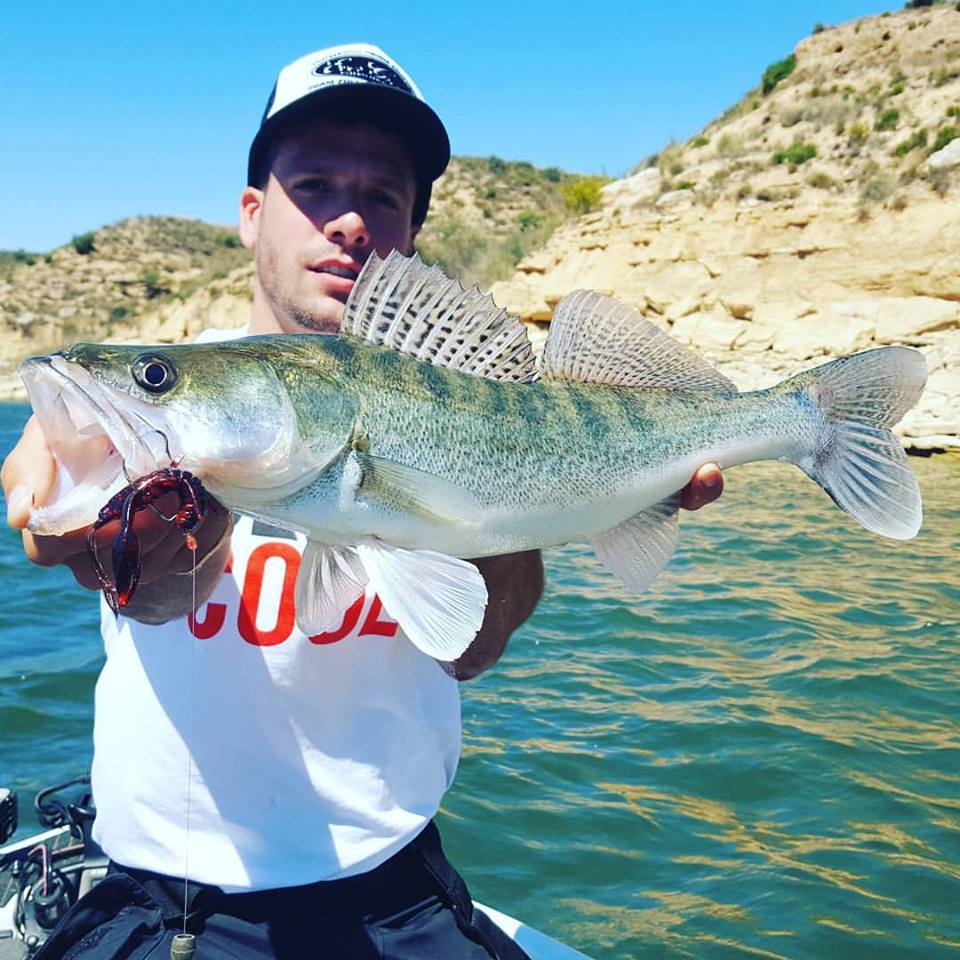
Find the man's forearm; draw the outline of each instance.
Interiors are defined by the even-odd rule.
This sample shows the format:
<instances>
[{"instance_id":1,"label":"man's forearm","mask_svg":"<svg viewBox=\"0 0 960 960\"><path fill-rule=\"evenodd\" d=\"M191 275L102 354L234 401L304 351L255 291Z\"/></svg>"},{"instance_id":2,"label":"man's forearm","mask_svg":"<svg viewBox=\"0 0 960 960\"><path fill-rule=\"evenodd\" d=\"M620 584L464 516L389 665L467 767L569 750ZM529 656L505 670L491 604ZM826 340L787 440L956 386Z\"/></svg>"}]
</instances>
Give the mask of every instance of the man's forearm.
<instances>
[{"instance_id":1,"label":"man's forearm","mask_svg":"<svg viewBox=\"0 0 960 960\"><path fill-rule=\"evenodd\" d=\"M482 625L471 645L457 660L443 666L451 675L461 681L471 679L493 666L504 652L510 636L533 612L542 594L544 586L544 570L540 551L533 550L513 554L479 559L471 561L478 567L487 585L488 601Z\"/></svg>"}]
</instances>

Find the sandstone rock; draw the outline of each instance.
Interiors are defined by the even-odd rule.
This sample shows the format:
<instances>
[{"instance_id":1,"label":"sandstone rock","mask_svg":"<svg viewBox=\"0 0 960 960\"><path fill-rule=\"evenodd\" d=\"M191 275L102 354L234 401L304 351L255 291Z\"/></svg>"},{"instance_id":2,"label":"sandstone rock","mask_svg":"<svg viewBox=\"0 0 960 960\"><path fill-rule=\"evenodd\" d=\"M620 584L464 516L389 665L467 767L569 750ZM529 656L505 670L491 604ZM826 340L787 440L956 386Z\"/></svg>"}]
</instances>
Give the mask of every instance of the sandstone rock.
<instances>
[{"instance_id":1,"label":"sandstone rock","mask_svg":"<svg viewBox=\"0 0 960 960\"><path fill-rule=\"evenodd\" d=\"M668 320L675 321L699 311L702 304L700 297L683 297L673 301L662 311Z\"/></svg>"},{"instance_id":2,"label":"sandstone rock","mask_svg":"<svg viewBox=\"0 0 960 960\"><path fill-rule=\"evenodd\" d=\"M656 206L660 209L675 209L680 207L692 205L693 199L693 190L674 190L663 193L656 202Z\"/></svg>"},{"instance_id":3,"label":"sandstone rock","mask_svg":"<svg viewBox=\"0 0 960 960\"><path fill-rule=\"evenodd\" d=\"M931 169L946 169L951 168L960 164L960 138L956 138L928 158L928 164Z\"/></svg>"},{"instance_id":4,"label":"sandstone rock","mask_svg":"<svg viewBox=\"0 0 960 960\"><path fill-rule=\"evenodd\" d=\"M556 258L549 252L545 250L540 250L521 260L516 269L521 273L544 273L556 264Z\"/></svg>"},{"instance_id":5,"label":"sandstone rock","mask_svg":"<svg viewBox=\"0 0 960 960\"><path fill-rule=\"evenodd\" d=\"M694 313L680 318L671 326L671 334L679 340L705 351L730 350L748 325L746 322L734 319L720 308L715 308L711 311Z\"/></svg>"},{"instance_id":6,"label":"sandstone rock","mask_svg":"<svg viewBox=\"0 0 960 960\"><path fill-rule=\"evenodd\" d=\"M954 302L923 296L911 298L885 298L879 305L876 323L876 339L878 343L896 343L932 331L957 327L960 307Z\"/></svg>"},{"instance_id":7,"label":"sandstone rock","mask_svg":"<svg viewBox=\"0 0 960 960\"><path fill-rule=\"evenodd\" d=\"M735 318L745 320L752 320L754 315L755 305L751 302L724 297L720 301L729 313Z\"/></svg>"},{"instance_id":8,"label":"sandstone rock","mask_svg":"<svg viewBox=\"0 0 960 960\"><path fill-rule=\"evenodd\" d=\"M769 323L753 321L746 323L743 330L736 340L736 350L751 353L761 353L771 349L777 333L777 327Z\"/></svg>"},{"instance_id":9,"label":"sandstone rock","mask_svg":"<svg viewBox=\"0 0 960 960\"><path fill-rule=\"evenodd\" d=\"M629 177L611 182L601 189L602 200L604 207L632 207L648 203L660 195L661 189L661 175L658 168L652 167L641 171Z\"/></svg>"}]
</instances>

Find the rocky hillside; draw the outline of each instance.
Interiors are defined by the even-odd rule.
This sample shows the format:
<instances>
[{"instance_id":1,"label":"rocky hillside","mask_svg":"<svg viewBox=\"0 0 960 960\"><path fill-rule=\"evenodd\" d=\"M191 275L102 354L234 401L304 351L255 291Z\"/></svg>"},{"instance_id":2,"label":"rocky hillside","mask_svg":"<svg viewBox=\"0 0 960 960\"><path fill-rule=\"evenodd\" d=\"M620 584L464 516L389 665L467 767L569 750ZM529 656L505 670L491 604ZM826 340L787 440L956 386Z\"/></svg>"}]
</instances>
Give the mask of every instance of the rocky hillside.
<instances>
[{"instance_id":1,"label":"rocky hillside","mask_svg":"<svg viewBox=\"0 0 960 960\"><path fill-rule=\"evenodd\" d=\"M907 444L919 449L960 447L960 14L951 3L821 28L800 43L792 55L772 65L757 88L685 144L671 144L628 177L604 187L602 208L557 231L543 249L521 261L514 278L493 288L496 299L531 322L545 323L562 295L576 288L600 289L634 306L645 316L709 355L742 387L761 386L823 358L886 343L914 344L927 354L931 376L921 404L903 423Z\"/></svg>"},{"instance_id":2,"label":"rocky hillside","mask_svg":"<svg viewBox=\"0 0 960 960\"><path fill-rule=\"evenodd\" d=\"M221 322L236 312L237 305L249 300L249 254L240 246L235 229L177 218L153 217L130 219L75 238L73 242L44 255L13 255L0 262L0 396L20 395L15 366L25 355L47 352L77 340L152 340L171 342L190 336L211 322Z\"/></svg>"},{"instance_id":3,"label":"rocky hillside","mask_svg":"<svg viewBox=\"0 0 960 960\"><path fill-rule=\"evenodd\" d=\"M236 327L247 321L251 293L252 264L233 227L220 227L197 221L166 217L139 217L74 237L73 241L47 254L0 250L0 397L23 396L15 365L26 355L48 352L76 340L162 342L185 341L207 326ZM542 245L557 226L598 203L603 180L496 158L458 157L435 186L430 216L417 242L421 252L428 260L439 260L454 276L485 286L510 276L520 258Z\"/></svg>"}]
</instances>

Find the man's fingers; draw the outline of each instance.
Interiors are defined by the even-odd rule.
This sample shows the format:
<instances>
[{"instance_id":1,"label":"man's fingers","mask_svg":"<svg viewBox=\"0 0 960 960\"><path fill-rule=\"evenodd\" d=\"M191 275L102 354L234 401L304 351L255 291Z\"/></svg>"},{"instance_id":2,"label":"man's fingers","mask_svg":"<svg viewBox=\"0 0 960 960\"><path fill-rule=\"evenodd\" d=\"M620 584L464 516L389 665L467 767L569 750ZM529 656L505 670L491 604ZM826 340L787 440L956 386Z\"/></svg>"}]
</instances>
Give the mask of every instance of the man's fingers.
<instances>
[{"instance_id":1,"label":"man's fingers","mask_svg":"<svg viewBox=\"0 0 960 960\"><path fill-rule=\"evenodd\" d=\"M56 475L56 466L36 418L31 415L18 442L6 459L0 472L0 476L7 507L7 524L16 529L26 528L31 507L36 503L43 503L52 486Z\"/></svg>"},{"instance_id":2,"label":"man's fingers","mask_svg":"<svg viewBox=\"0 0 960 960\"><path fill-rule=\"evenodd\" d=\"M173 573L188 573L208 555L221 541L232 523L232 514L216 501L209 499L207 513L204 520L195 533L197 544L196 552L189 549L184 531L170 523L171 534L153 549L142 554L141 583L149 583Z\"/></svg>"},{"instance_id":3,"label":"man's fingers","mask_svg":"<svg viewBox=\"0 0 960 960\"><path fill-rule=\"evenodd\" d=\"M681 507L690 510L695 510L710 502L717 499L723 491L724 483L722 472L717 464L709 463L698 469L693 478L681 494Z\"/></svg>"}]
</instances>

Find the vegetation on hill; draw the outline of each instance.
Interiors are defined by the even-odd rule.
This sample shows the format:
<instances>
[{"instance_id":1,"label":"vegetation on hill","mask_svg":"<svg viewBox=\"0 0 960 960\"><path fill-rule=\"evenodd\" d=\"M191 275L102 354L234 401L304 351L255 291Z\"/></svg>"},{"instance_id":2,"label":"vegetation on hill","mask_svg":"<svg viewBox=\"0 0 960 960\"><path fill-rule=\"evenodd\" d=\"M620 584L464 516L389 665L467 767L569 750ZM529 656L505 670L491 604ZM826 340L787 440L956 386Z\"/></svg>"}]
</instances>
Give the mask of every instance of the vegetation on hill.
<instances>
[{"instance_id":1,"label":"vegetation on hill","mask_svg":"<svg viewBox=\"0 0 960 960\"><path fill-rule=\"evenodd\" d=\"M492 156L487 158L455 157L444 175L435 185L431 211L416 245L425 260L439 262L449 274L460 277L465 284L477 283L484 288L511 275L515 266L524 256L543 245L559 224L594 209L600 203L600 188L609 178L571 174L554 167L538 168L527 162L511 162Z\"/></svg>"},{"instance_id":2,"label":"vegetation on hill","mask_svg":"<svg viewBox=\"0 0 960 960\"><path fill-rule=\"evenodd\" d=\"M191 323L224 293L237 297L234 314L251 295L251 256L241 245L235 229L174 217L138 217L76 235L61 247L44 254L22 251L0 251L0 327L12 334L2 354L12 356L53 348L75 340L136 336L149 338L180 301L190 303ZM553 168L539 169L528 163L489 158L458 157L435 186L430 214L417 243L421 254L467 282L485 286L511 275L518 260L544 243L558 224L596 208L606 178L578 176Z\"/></svg>"},{"instance_id":3,"label":"vegetation on hill","mask_svg":"<svg viewBox=\"0 0 960 960\"><path fill-rule=\"evenodd\" d=\"M71 341L81 336L96 339L109 337L118 323L128 325L167 302L187 299L194 291L224 282L233 271L249 262L249 254L240 245L234 229L173 217L140 217L75 236L71 242L44 255L20 251L0 253L0 318L7 329L43 344Z\"/></svg>"},{"instance_id":4,"label":"vegetation on hill","mask_svg":"<svg viewBox=\"0 0 960 960\"><path fill-rule=\"evenodd\" d=\"M926 162L960 133L960 4L910 2L903 12L865 18L836 28L818 23L791 55L770 65L741 100L683 144L673 142L638 167L658 166L662 176L662 192L690 188L694 202L710 207L725 199L746 204L794 200L811 187L839 198L852 197L858 201L865 218L878 203L900 209L931 192L944 197L955 177L949 170Z\"/></svg>"}]
</instances>

